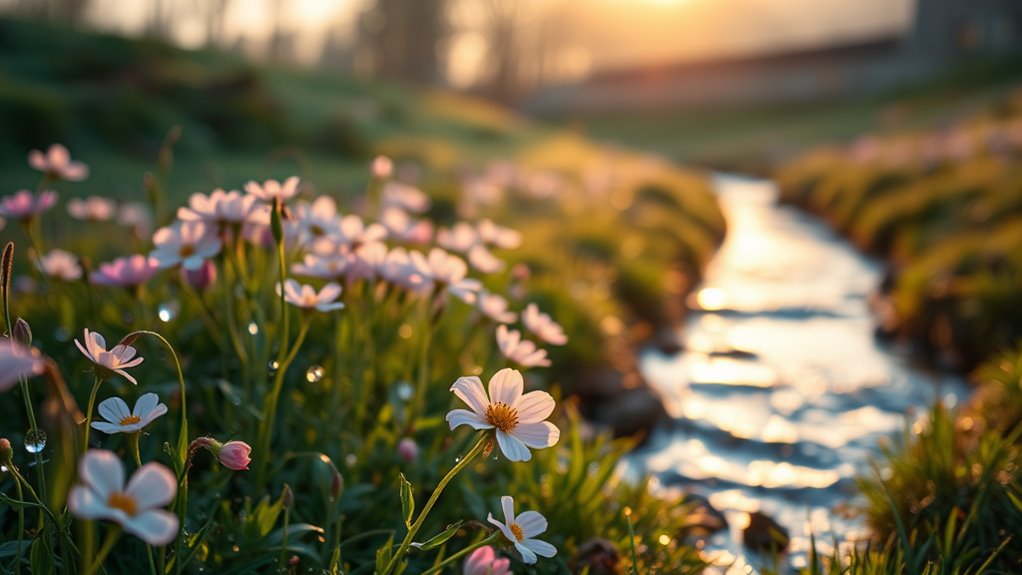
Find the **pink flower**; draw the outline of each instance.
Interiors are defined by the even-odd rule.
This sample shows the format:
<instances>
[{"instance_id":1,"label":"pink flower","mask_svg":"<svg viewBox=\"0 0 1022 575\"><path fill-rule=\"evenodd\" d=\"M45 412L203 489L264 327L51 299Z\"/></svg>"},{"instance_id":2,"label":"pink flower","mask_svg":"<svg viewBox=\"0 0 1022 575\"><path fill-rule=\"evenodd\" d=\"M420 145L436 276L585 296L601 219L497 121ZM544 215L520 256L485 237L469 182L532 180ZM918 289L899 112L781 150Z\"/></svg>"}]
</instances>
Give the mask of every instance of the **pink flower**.
<instances>
[{"instance_id":1,"label":"pink flower","mask_svg":"<svg viewBox=\"0 0 1022 575\"><path fill-rule=\"evenodd\" d=\"M320 279L338 279L342 277L346 274L346 269L351 262L347 257L339 255L327 256L320 256L313 254L306 254L301 263L296 263L292 265L292 273L299 276L319 278Z\"/></svg>"},{"instance_id":2,"label":"pink flower","mask_svg":"<svg viewBox=\"0 0 1022 575\"><path fill-rule=\"evenodd\" d=\"M54 249L47 254L41 257L37 265L43 273L52 278L70 282L78 280L82 277L83 272L77 257L69 252L58 249Z\"/></svg>"},{"instance_id":3,"label":"pink flower","mask_svg":"<svg viewBox=\"0 0 1022 575\"><path fill-rule=\"evenodd\" d=\"M388 181L383 188L383 207L397 207L412 213L422 213L428 210L431 204L430 197L414 186L394 181Z\"/></svg>"},{"instance_id":4,"label":"pink flower","mask_svg":"<svg viewBox=\"0 0 1022 575\"><path fill-rule=\"evenodd\" d=\"M212 229L202 222L179 222L160 229L154 234L153 241L156 248L148 254L157 261L160 268L168 268L181 264L187 269L195 270L201 267L204 260L212 257L220 253L222 246L221 240L214 234Z\"/></svg>"},{"instance_id":5,"label":"pink flower","mask_svg":"<svg viewBox=\"0 0 1022 575\"><path fill-rule=\"evenodd\" d=\"M217 269L213 262L209 260L204 260L203 264L197 269L193 270L183 267L181 269L181 273L184 280L192 287L199 292L203 292L216 281L217 275Z\"/></svg>"},{"instance_id":6,"label":"pink flower","mask_svg":"<svg viewBox=\"0 0 1022 575\"><path fill-rule=\"evenodd\" d=\"M484 219L478 225L478 232L480 237L483 242L494 245L500 248L509 249L514 249L520 246L522 241L521 234L517 231L510 228L502 227L488 219Z\"/></svg>"},{"instance_id":7,"label":"pink flower","mask_svg":"<svg viewBox=\"0 0 1022 575\"><path fill-rule=\"evenodd\" d=\"M475 304L481 284L478 280L465 278L467 271L467 265L462 259L438 248L433 248L427 256L414 251L409 254L416 273L427 283L432 283L435 290L443 290L471 305Z\"/></svg>"},{"instance_id":8,"label":"pink flower","mask_svg":"<svg viewBox=\"0 0 1022 575\"><path fill-rule=\"evenodd\" d=\"M25 347L6 338L0 338L0 392L6 391L19 382L22 377L32 377L40 374L44 371L45 365L43 360L34 348Z\"/></svg>"},{"instance_id":9,"label":"pink flower","mask_svg":"<svg viewBox=\"0 0 1022 575\"><path fill-rule=\"evenodd\" d=\"M56 204L57 196L56 191L44 191L37 197L31 192L27 190L21 190L13 195L0 198L0 215L22 220L30 220L41 213L50 209Z\"/></svg>"},{"instance_id":10,"label":"pink flower","mask_svg":"<svg viewBox=\"0 0 1022 575\"><path fill-rule=\"evenodd\" d=\"M108 198L97 196L90 196L84 199L78 198L73 198L68 201L67 208L68 214L72 217L79 220L104 221L111 219L114 215L116 211L116 205L114 201Z\"/></svg>"},{"instance_id":11,"label":"pink flower","mask_svg":"<svg viewBox=\"0 0 1022 575\"><path fill-rule=\"evenodd\" d=\"M197 193L190 196L188 207L179 208L177 214L179 219L185 221L202 221L213 225L218 228L226 224L238 224L246 222L253 211L258 198L251 195L243 195L235 190L227 192L218 188L208 195Z\"/></svg>"},{"instance_id":12,"label":"pink flower","mask_svg":"<svg viewBox=\"0 0 1022 575\"><path fill-rule=\"evenodd\" d=\"M501 353L508 359L524 367L549 367L551 363L547 356L546 350L538 348L534 342L523 340L520 332L516 330L509 330L506 325L498 325L496 332L496 339Z\"/></svg>"},{"instance_id":13,"label":"pink flower","mask_svg":"<svg viewBox=\"0 0 1022 575\"><path fill-rule=\"evenodd\" d=\"M382 225L375 223L366 225L359 216L351 214L340 219L340 228L336 237L337 243L349 246L353 249L367 243L377 242L385 239L387 235L387 230Z\"/></svg>"},{"instance_id":14,"label":"pink flower","mask_svg":"<svg viewBox=\"0 0 1022 575\"><path fill-rule=\"evenodd\" d=\"M246 443L242 441L229 441L222 445L217 456L220 462L226 467L232 470L238 471L247 470L251 461L250 457L251 447Z\"/></svg>"},{"instance_id":15,"label":"pink flower","mask_svg":"<svg viewBox=\"0 0 1022 575\"><path fill-rule=\"evenodd\" d=\"M397 446L397 452L400 457L407 462L411 462L417 459L419 454L419 447L413 438L405 437L400 440Z\"/></svg>"},{"instance_id":16,"label":"pink flower","mask_svg":"<svg viewBox=\"0 0 1022 575\"><path fill-rule=\"evenodd\" d=\"M474 551L465 561L463 568L463 575L512 575L510 568L510 560L506 558L499 558L492 546L483 546Z\"/></svg>"},{"instance_id":17,"label":"pink flower","mask_svg":"<svg viewBox=\"0 0 1022 575\"><path fill-rule=\"evenodd\" d=\"M282 183L276 180L267 180L261 185L254 181L249 181L245 186L245 191L253 196L266 203L273 204L274 200L278 198L282 204L292 198L298 193L298 186L300 181L297 176L292 176Z\"/></svg>"},{"instance_id":18,"label":"pink flower","mask_svg":"<svg viewBox=\"0 0 1022 575\"><path fill-rule=\"evenodd\" d=\"M299 204L297 211L299 227L302 244L316 244L322 242L333 243L329 240L340 232L340 219L337 214L336 201L330 196L320 196L310 204Z\"/></svg>"},{"instance_id":19,"label":"pink flower","mask_svg":"<svg viewBox=\"0 0 1022 575\"><path fill-rule=\"evenodd\" d=\"M124 287L138 286L148 281L159 270L159 262L154 258L141 255L134 255L129 257L120 257L111 262L100 264L99 269L90 275L90 281L97 285Z\"/></svg>"},{"instance_id":20,"label":"pink flower","mask_svg":"<svg viewBox=\"0 0 1022 575\"><path fill-rule=\"evenodd\" d=\"M381 180L389 179L392 175L393 171L393 163L390 158L381 155L374 158L371 164L371 172L374 178Z\"/></svg>"},{"instance_id":21,"label":"pink flower","mask_svg":"<svg viewBox=\"0 0 1022 575\"><path fill-rule=\"evenodd\" d=\"M517 318L517 314L508 310L508 301L503 297L483 290L479 294L479 299L477 305L478 310L485 315L496 322L505 323L513 323Z\"/></svg>"},{"instance_id":22,"label":"pink flower","mask_svg":"<svg viewBox=\"0 0 1022 575\"><path fill-rule=\"evenodd\" d=\"M95 364L104 370L115 373L125 378L133 384L137 385L137 380L126 372L125 369L137 366L143 362L143 357L136 357L137 351L134 347L122 344L118 344L108 351L106 349L106 343L103 336L86 328L84 334L85 346L81 344L76 337L74 341L79 350Z\"/></svg>"},{"instance_id":23,"label":"pink flower","mask_svg":"<svg viewBox=\"0 0 1022 575\"><path fill-rule=\"evenodd\" d=\"M311 285L302 285L292 279L287 279L283 287L283 295L286 302L304 309L315 309L321 312L328 312L344 308L346 306L341 302L335 301L342 293L342 287L335 283L328 283L318 293ZM277 293L281 295L282 287L278 282L277 287Z\"/></svg>"},{"instance_id":24,"label":"pink flower","mask_svg":"<svg viewBox=\"0 0 1022 575\"><path fill-rule=\"evenodd\" d=\"M541 312L535 303L530 303L522 313L522 321L526 328L545 342L552 345L563 345L567 343L568 339L560 325L553 321L549 315Z\"/></svg>"},{"instance_id":25,"label":"pink flower","mask_svg":"<svg viewBox=\"0 0 1022 575\"><path fill-rule=\"evenodd\" d=\"M48 177L70 181L81 181L87 178L89 173L88 166L83 163L71 160L69 152L63 145L53 144L46 154L38 150L33 150L29 153L28 160L31 167L45 173Z\"/></svg>"}]
</instances>

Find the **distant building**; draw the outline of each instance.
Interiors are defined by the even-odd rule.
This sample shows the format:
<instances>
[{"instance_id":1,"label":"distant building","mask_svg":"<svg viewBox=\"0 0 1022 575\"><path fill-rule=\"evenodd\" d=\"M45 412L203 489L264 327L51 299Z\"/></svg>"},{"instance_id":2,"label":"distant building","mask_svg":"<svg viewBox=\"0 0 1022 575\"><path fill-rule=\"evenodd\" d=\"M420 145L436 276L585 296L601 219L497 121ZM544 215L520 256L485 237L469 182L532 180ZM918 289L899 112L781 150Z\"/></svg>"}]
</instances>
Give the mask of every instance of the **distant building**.
<instances>
[{"instance_id":1,"label":"distant building","mask_svg":"<svg viewBox=\"0 0 1022 575\"><path fill-rule=\"evenodd\" d=\"M555 114L567 111L594 111L641 108L646 109L690 108L734 105L800 103L852 95L869 95L927 77L951 64L979 55L1022 53L1022 0L918 0L914 22L903 34L863 39L849 43L768 54L643 66L598 72L578 83L545 87L537 91L526 104L527 109L540 114Z\"/></svg>"}]
</instances>

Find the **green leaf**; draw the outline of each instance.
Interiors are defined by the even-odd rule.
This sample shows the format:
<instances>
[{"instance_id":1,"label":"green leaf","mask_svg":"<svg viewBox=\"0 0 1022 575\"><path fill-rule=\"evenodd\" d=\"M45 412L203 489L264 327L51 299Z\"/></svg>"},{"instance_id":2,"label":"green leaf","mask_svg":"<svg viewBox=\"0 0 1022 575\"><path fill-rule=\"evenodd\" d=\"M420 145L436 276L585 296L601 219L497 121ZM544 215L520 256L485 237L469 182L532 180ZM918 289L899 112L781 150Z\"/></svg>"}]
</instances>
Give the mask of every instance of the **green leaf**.
<instances>
[{"instance_id":1,"label":"green leaf","mask_svg":"<svg viewBox=\"0 0 1022 575\"><path fill-rule=\"evenodd\" d=\"M445 543L455 535L462 525L462 521L459 521L454 524L448 526L444 531L423 543L412 542L411 546L424 551L433 549Z\"/></svg>"},{"instance_id":2,"label":"green leaf","mask_svg":"<svg viewBox=\"0 0 1022 575\"><path fill-rule=\"evenodd\" d=\"M377 549L376 556L376 573L384 573L384 572L392 557L393 535L391 535L383 546Z\"/></svg>"},{"instance_id":3,"label":"green leaf","mask_svg":"<svg viewBox=\"0 0 1022 575\"><path fill-rule=\"evenodd\" d=\"M403 474L400 474L401 485L400 490L400 495L402 506L403 515L406 527L410 528L412 523L412 518L415 508L412 485L407 480Z\"/></svg>"},{"instance_id":4,"label":"green leaf","mask_svg":"<svg viewBox=\"0 0 1022 575\"><path fill-rule=\"evenodd\" d=\"M283 500L279 499L275 502L271 504L268 495L259 502L253 514L255 524L257 527L259 536L264 537L269 534L277 520L283 508Z\"/></svg>"}]
</instances>

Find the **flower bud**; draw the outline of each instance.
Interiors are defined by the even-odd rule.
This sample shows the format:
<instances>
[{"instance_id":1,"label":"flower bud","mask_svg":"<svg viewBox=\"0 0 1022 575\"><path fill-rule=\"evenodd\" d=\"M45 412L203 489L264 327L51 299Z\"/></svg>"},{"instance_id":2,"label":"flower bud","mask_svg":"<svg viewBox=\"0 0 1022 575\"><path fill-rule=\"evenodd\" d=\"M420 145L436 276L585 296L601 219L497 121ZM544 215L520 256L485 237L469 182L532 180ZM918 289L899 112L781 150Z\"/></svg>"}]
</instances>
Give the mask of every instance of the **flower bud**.
<instances>
[{"instance_id":1,"label":"flower bud","mask_svg":"<svg viewBox=\"0 0 1022 575\"><path fill-rule=\"evenodd\" d=\"M284 237L283 222L283 205L282 200L278 197L274 197L271 215L271 225L270 225L272 236L276 244L279 245L283 242Z\"/></svg>"},{"instance_id":2,"label":"flower bud","mask_svg":"<svg viewBox=\"0 0 1022 575\"><path fill-rule=\"evenodd\" d=\"M377 156L372 160L371 170L373 177L379 180L385 180L391 178L393 171L393 163L390 158L380 155L382 156Z\"/></svg>"},{"instance_id":3,"label":"flower bud","mask_svg":"<svg viewBox=\"0 0 1022 575\"><path fill-rule=\"evenodd\" d=\"M409 462L415 461L418 457L419 453L419 447L413 438L405 437L400 440L397 446L397 452L400 457L406 461Z\"/></svg>"},{"instance_id":4,"label":"flower bud","mask_svg":"<svg viewBox=\"0 0 1022 575\"><path fill-rule=\"evenodd\" d=\"M236 471L247 470L251 460L249 456L252 448L246 443L241 441L229 441L222 446L217 455L218 459L224 466Z\"/></svg>"},{"instance_id":5,"label":"flower bud","mask_svg":"<svg viewBox=\"0 0 1022 575\"><path fill-rule=\"evenodd\" d=\"M204 260L203 264L198 269L190 270L184 267L181 268L182 279L197 291L202 292L215 282L217 277L217 269L211 260Z\"/></svg>"},{"instance_id":6,"label":"flower bud","mask_svg":"<svg viewBox=\"0 0 1022 575\"><path fill-rule=\"evenodd\" d=\"M8 466L12 464L14 451L10 441L6 438L0 438L0 462Z\"/></svg>"},{"instance_id":7,"label":"flower bud","mask_svg":"<svg viewBox=\"0 0 1022 575\"><path fill-rule=\"evenodd\" d=\"M12 335L14 340L26 347L30 347L32 343L32 332L30 326L24 319L19 317L16 321L12 329Z\"/></svg>"},{"instance_id":8,"label":"flower bud","mask_svg":"<svg viewBox=\"0 0 1022 575\"><path fill-rule=\"evenodd\" d=\"M330 485L330 496L333 501L338 500L343 493L344 487L344 482L343 477L335 467L332 467L332 475Z\"/></svg>"},{"instance_id":9,"label":"flower bud","mask_svg":"<svg viewBox=\"0 0 1022 575\"><path fill-rule=\"evenodd\" d=\"M282 492L281 497L281 501L284 507L288 509L292 509L294 505L294 497L293 492L289 485L290 484L285 483Z\"/></svg>"}]
</instances>

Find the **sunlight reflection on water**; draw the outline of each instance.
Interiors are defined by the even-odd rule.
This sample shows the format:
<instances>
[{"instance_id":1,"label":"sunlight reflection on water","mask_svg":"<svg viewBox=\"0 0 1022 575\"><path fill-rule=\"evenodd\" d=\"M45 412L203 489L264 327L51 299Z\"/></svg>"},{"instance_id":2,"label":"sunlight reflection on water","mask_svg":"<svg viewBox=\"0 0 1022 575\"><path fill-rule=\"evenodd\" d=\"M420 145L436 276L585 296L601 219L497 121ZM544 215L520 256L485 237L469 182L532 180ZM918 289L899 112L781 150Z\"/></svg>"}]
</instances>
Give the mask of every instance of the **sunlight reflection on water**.
<instances>
[{"instance_id":1,"label":"sunlight reflection on water","mask_svg":"<svg viewBox=\"0 0 1022 575\"><path fill-rule=\"evenodd\" d=\"M959 380L914 370L904 359L876 343L866 297L880 280L881 267L860 254L816 220L792 208L776 205L776 190L771 182L720 176L716 187L729 225L728 236L708 270L702 286L688 302L693 309L681 334L685 350L671 357L651 350L641 360L647 380L661 395L674 424L655 432L647 448L631 457L631 469L652 472L665 491L685 490L704 495L727 516L731 529L710 539L708 549L734 562L728 573L747 573L749 566L773 564L741 547L741 529L751 511L762 510L789 529L792 539L788 561L791 567L805 566L810 532L815 534L820 552L830 552L834 534L851 541L862 537L862 521L835 513L833 508L850 500L854 476L865 472L879 438L900 431L912 412L924 411L939 394L953 398L966 392Z\"/></svg>"}]
</instances>

